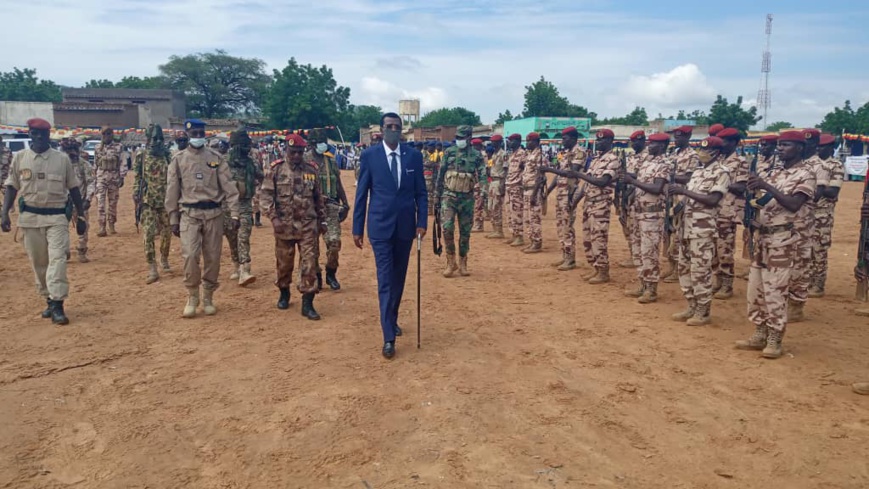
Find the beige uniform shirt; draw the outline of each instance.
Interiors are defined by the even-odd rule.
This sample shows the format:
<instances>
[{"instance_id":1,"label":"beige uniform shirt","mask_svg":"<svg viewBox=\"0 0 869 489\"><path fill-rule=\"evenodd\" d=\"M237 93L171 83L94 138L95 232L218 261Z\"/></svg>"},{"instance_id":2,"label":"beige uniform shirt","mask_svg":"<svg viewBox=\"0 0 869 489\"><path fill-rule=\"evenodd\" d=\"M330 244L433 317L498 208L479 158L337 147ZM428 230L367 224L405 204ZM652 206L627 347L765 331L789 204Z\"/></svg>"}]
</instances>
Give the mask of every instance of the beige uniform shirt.
<instances>
[{"instance_id":1,"label":"beige uniform shirt","mask_svg":"<svg viewBox=\"0 0 869 489\"><path fill-rule=\"evenodd\" d=\"M74 168L66 154L51 148L42 153L37 153L30 149L25 149L16 153L13 159L6 185L17 189L19 198L22 198L27 206L51 209L62 209L66 207L69 190L80 186ZM65 214L51 215L40 215L29 212L20 212L17 227L24 228L48 227L58 225L67 226L68 222Z\"/></svg>"},{"instance_id":2,"label":"beige uniform shirt","mask_svg":"<svg viewBox=\"0 0 869 489\"><path fill-rule=\"evenodd\" d=\"M729 220L735 223L741 223L744 210L744 199L738 197L731 192L727 192L722 200L721 209L719 215L719 220L725 221ZM722 165L730 172L731 184L735 184L747 182L749 174L749 162L742 156L735 152L722 161Z\"/></svg>"},{"instance_id":3,"label":"beige uniform shirt","mask_svg":"<svg viewBox=\"0 0 869 489\"><path fill-rule=\"evenodd\" d=\"M591 162L587 173L591 176L600 179L608 174L612 180L616 180L620 164L618 156L611 150L608 152L596 155ZM587 188L584 203L584 205L589 205L597 202L606 201L611 205L613 197L613 187L610 185L599 187L595 185L587 184Z\"/></svg>"},{"instance_id":4,"label":"beige uniform shirt","mask_svg":"<svg viewBox=\"0 0 869 489\"><path fill-rule=\"evenodd\" d=\"M685 206L682 228L683 238L693 239L702 238L712 238L717 236L717 220L721 205L721 201L714 207L708 207L693 199L684 198ZM722 197L727 194L731 182L730 173L718 159L704 167L700 167L693 169L692 177L686 186L687 190L703 194L721 193Z\"/></svg>"},{"instance_id":5,"label":"beige uniform shirt","mask_svg":"<svg viewBox=\"0 0 869 489\"><path fill-rule=\"evenodd\" d=\"M498 151L494 152L491 159L492 163L489 174L492 179L502 179L506 178L506 172L507 168L505 164L507 159L506 150L500 149Z\"/></svg>"},{"instance_id":6,"label":"beige uniform shirt","mask_svg":"<svg viewBox=\"0 0 869 489\"><path fill-rule=\"evenodd\" d=\"M515 187L521 186L522 182L522 177L526 152L523 148L519 148L510 155L507 175L506 186Z\"/></svg>"},{"instance_id":7,"label":"beige uniform shirt","mask_svg":"<svg viewBox=\"0 0 869 489\"><path fill-rule=\"evenodd\" d=\"M169 166L165 208L170 218L171 225L180 223L180 213L185 212L188 216L199 219L212 219L223 213L220 205L212 209L194 209L183 205L207 202L221 204L226 200L232 218L239 218L239 203L238 190L232 178L228 165L219 153L205 147L198 149L190 147L176 154L172 159Z\"/></svg>"}]
</instances>

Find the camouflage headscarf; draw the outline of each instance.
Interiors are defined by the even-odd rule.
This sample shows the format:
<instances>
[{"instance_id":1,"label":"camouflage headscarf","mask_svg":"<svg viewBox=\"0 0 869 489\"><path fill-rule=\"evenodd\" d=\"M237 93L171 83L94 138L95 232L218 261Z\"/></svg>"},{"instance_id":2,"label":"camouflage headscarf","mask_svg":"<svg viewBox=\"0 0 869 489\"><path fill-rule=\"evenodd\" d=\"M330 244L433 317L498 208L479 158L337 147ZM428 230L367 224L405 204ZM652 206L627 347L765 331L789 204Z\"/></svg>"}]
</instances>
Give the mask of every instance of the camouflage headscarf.
<instances>
[{"instance_id":1,"label":"camouflage headscarf","mask_svg":"<svg viewBox=\"0 0 869 489\"><path fill-rule=\"evenodd\" d=\"M249 163L254 163L250 157L251 145L251 140L245 128L240 128L230 133L230 138L229 165L235 167L243 167Z\"/></svg>"},{"instance_id":2,"label":"camouflage headscarf","mask_svg":"<svg viewBox=\"0 0 869 489\"><path fill-rule=\"evenodd\" d=\"M146 137L148 141L149 148L151 156L160 157L165 157L169 155L168 150L164 142L164 139L162 127L158 124L150 124L146 131Z\"/></svg>"}]
</instances>

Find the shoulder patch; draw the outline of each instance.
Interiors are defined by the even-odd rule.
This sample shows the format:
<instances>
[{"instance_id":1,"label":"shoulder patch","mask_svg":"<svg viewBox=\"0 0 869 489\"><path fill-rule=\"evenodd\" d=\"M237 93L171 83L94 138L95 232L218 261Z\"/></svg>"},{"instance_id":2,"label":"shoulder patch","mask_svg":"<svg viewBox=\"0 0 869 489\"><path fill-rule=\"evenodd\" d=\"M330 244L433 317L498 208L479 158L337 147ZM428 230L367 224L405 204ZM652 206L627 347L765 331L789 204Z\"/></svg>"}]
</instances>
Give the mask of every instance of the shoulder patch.
<instances>
[{"instance_id":1,"label":"shoulder patch","mask_svg":"<svg viewBox=\"0 0 869 489\"><path fill-rule=\"evenodd\" d=\"M212 160L214 161L209 161L206 163L208 167L213 169L218 167L220 162L218 161L220 160Z\"/></svg>"}]
</instances>

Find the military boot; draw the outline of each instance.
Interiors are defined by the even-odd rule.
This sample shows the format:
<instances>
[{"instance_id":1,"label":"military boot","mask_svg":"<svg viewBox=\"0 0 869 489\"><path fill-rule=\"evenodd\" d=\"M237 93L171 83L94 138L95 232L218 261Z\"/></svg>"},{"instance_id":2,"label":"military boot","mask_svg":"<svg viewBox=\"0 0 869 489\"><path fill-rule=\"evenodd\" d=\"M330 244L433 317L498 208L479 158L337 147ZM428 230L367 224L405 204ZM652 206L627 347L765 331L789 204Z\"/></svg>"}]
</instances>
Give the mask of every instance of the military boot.
<instances>
[{"instance_id":1,"label":"military boot","mask_svg":"<svg viewBox=\"0 0 869 489\"><path fill-rule=\"evenodd\" d=\"M312 292L303 294L302 303L301 314L305 317L310 320L319 320L322 318L320 316L314 308L313 301L315 294Z\"/></svg>"},{"instance_id":2,"label":"military boot","mask_svg":"<svg viewBox=\"0 0 869 489\"><path fill-rule=\"evenodd\" d=\"M256 277L250 273L250 262L240 265L239 275L239 279L238 284L242 287L252 284L256 281Z\"/></svg>"},{"instance_id":3,"label":"military boot","mask_svg":"<svg viewBox=\"0 0 869 489\"><path fill-rule=\"evenodd\" d=\"M525 244L524 237L520 235L515 238L513 242L510 243L510 246L515 247L522 247L526 246Z\"/></svg>"},{"instance_id":4,"label":"military boot","mask_svg":"<svg viewBox=\"0 0 869 489\"><path fill-rule=\"evenodd\" d=\"M708 302L704 304L696 304L695 311L693 316L685 322L689 326L701 326L709 324L711 321L710 312L711 306L711 302Z\"/></svg>"},{"instance_id":5,"label":"military boot","mask_svg":"<svg viewBox=\"0 0 869 489\"><path fill-rule=\"evenodd\" d=\"M283 310L288 309L290 304L290 291L289 287L279 287L280 294L279 298L277 302L277 308Z\"/></svg>"},{"instance_id":6,"label":"military boot","mask_svg":"<svg viewBox=\"0 0 869 489\"><path fill-rule=\"evenodd\" d=\"M115 228L115 223L113 222L109 222L108 225L108 234L114 235L118 233L116 231Z\"/></svg>"},{"instance_id":7,"label":"military boot","mask_svg":"<svg viewBox=\"0 0 869 489\"><path fill-rule=\"evenodd\" d=\"M854 310L854 314L858 316L865 317L869 317L869 308L859 308Z\"/></svg>"},{"instance_id":8,"label":"military boot","mask_svg":"<svg viewBox=\"0 0 869 489\"><path fill-rule=\"evenodd\" d=\"M641 297L637 298L639 303L644 304L653 303L657 301L657 288L658 284L655 282L651 282L645 285L645 289Z\"/></svg>"},{"instance_id":9,"label":"military boot","mask_svg":"<svg viewBox=\"0 0 869 489\"><path fill-rule=\"evenodd\" d=\"M804 308L805 302L802 302L790 300L788 307L788 318L787 323L794 323L801 322L805 320L804 312Z\"/></svg>"},{"instance_id":10,"label":"military boot","mask_svg":"<svg viewBox=\"0 0 869 489\"><path fill-rule=\"evenodd\" d=\"M233 265L232 272L229 277L230 280L238 280L240 275L239 269L241 265L236 261L232 261Z\"/></svg>"},{"instance_id":11,"label":"military boot","mask_svg":"<svg viewBox=\"0 0 869 489\"><path fill-rule=\"evenodd\" d=\"M90 262L90 260L87 255L87 248L78 248L77 251L78 261L81 263L86 263Z\"/></svg>"},{"instance_id":12,"label":"military boot","mask_svg":"<svg viewBox=\"0 0 869 489\"><path fill-rule=\"evenodd\" d=\"M323 281L323 277L322 272L316 272L317 290L317 292L322 291Z\"/></svg>"},{"instance_id":13,"label":"military boot","mask_svg":"<svg viewBox=\"0 0 869 489\"><path fill-rule=\"evenodd\" d=\"M459 273L462 276L469 276L470 274L468 270L467 265L468 257L466 256L460 256L459 259L459 263L458 267Z\"/></svg>"},{"instance_id":14,"label":"military boot","mask_svg":"<svg viewBox=\"0 0 869 489\"><path fill-rule=\"evenodd\" d=\"M565 259L562 265L558 266L557 271L567 271L575 269L577 265L576 262L575 257L571 255L566 255Z\"/></svg>"},{"instance_id":15,"label":"military boot","mask_svg":"<svg viewBox=\"0 0 869 489\"><path fill-rule=\"evenodd\" d=\"M685 322L689 319L693 318L697 305L696 301L692 299L688 301L688 305L687 309L679 313L674 314L670 317L675 321Z\"/></svg>"},{"instance_id":16,"label":"military boot","mask_svg":"<svg viewBox=\"0 0 869 489\"><path fill-rule=\"evenodd\" d=\"M597 268L593 268L591 273L589 274L584 274L582 277L583 280L587 282L591 280L592 279L597 277L599 273L599 271Z\"/></svg>"},{"instance_id":17,"label":"military boot","mask_svg":"<svg viewBox=\"0 0 869 489\"><path fill-rule=\"evenodd\" d=\"M532 242L532 244L526 248L522 250L523 253L530 254L534 254L542 252L542 243L540 242Z\"/></svg>"},{"instance_id":18,"label":"military boot","mask_svg":"<svg viewBox=\"0 0 869 489\"><path fill-rule=\"evenodd\" d=\"M334 291L340 290L341 286L337 280L336 275L337 269L332 269L326 268L326 272L325 279L326 284Z\"/></svg>"},{"instance_id":19,"label":"military boot","mask_svg":"<svg viewBox=\"0 0 869 489\"><path fill-rule=\"evenodd\" d=\"M712 290L711 290L713 294L717 293L721 288L722 284L721 280L721 276L719 273L715 273L713 277Z\"/></svg>"},{"instance_id":20,"label":"military boot","mask_svg":"<svg viewBox=\"0 0 869 489\"><path fill-rule=\"evenodd\" d=\"M206 315L211 316L217 314L217 309L213 303L213 297L214 289L207 289L203 288L203 296L202 300L203 304L203 311Z\"/></svg>"},{"instance_id":21,"label":"military boot","mask_svg":"<svg viewBox=\"0 0 869 489\"><path fill-rule=\"evenodd\" d=\"M58 325L65 325L69 324L69 320L65 314L63 307L63 300L53 301L51 316L52 323Z\"/></svg>"},{"instance_id":22,"label":"military boot","mask_svg":"<svg viewBox=\"0 0 869 489\"><path fill-rule=\"evenodd\" d=\"M458 269L456 264L455 255L451 254L446 254L446 267L442 274L445 278L451 278Z\"/></svg>"},{"instance_id":23,"label":"military boot","mask_svg":"<svg viewBox=\"0 0 869 489\"><path fill-rule=\"evenodd\" d=\"M161 256L161 261L162 271L165 272L171 272L171 268L169 264L168 257L169 256Z\"/></svg>"},{"instance_id":24,"label":"military boot","mask_svg":"<svg viewBox=\"0 0 869 489\"><path fill-rule=\"evenodd\" d=\"M822 298L825 294L825 285L824 280L820 278L815 278L808 292L808 297L813 298Z\"/></svg>"},{"instance_id":25,"label":"military boot","mask_svg":"<svg viewBox=\"0 0 869 489\"><path fill-rule=\"evenodd\" d=\"M769 359L777 359L781 357L783 352L782 345L782 340L785 332L770 328L767 338L765 347L762 352L762 357Z\"/></svg>"},{"instance_id":26,"label":"military boot","mask_svg":"<svg viewBox=\"0 0 869 489\"><path fill-rule=\"evenodd\" d=\"M869 395L869 382L861 382L852 384L852 391L857 394L862 395Z\"/></svg>"},{"instance_id":27,"label":"military boot","mask_svg":"<svg viewBox=\"0 0 869 489\"><path fill-rule=\"evenodd\" d=\"M254 225L257 227L262 227L261 218L261 214L260 212L256 212L255 215L255 220Z\"/></svg>"},{"instance_id":28,"label":"military boot","mask_svg":"<svg viewBox=\"0 0 869 489\"><path fill-rule=\"evenodd\" d=\"M645 291L645 282L640 281L637 288L632 290L625 290L624 295L628 297L639 298L642 296Z\"/></svg>"},{"instance_id":29,"label":"military boot","mask_svg":"<svg viewBox=\"0 0 869 489\"><path fill-rule=\"evenodd\" d=\"M588 283L593 285L606 283L610 281L609 268L607 267L602 267L597 270L597 274L588 280Z\"/></svg>"},{"instance_id":30,"label":"military boot","mask_svg":"<svg viewBox=\"0 0 869 489\"><path fill-rule=\"evenodd\" d=\"M159 275L157 269L156 263L152 262L148 264L149 268L149 272L146 280L146 284L151 284L159 280Z\"/></svg>"},{"instance_id":31,"label":"military boot","mask_svg":"<svg viewBox=\"0 0 869 489\"><path fill-rule=\"evenodd\" d=\"M484 231L482 222L478 224L475 224L472 228L471 232L473 233L477 233L482 232Z\"/></svg>"},{"instance_id":32,"label":"military boot","mask_svg":"<svg viewBox=\"0 0 869 489\"><path fill-rule=\"evenodd\" d=\"M757 351L764 350L767 342L768 329L766 325L757 325L754 334L747 340L742 340L736 341L735 346L737 349L744 350L753 350Z\"/></svg>"},{"instance_id":33,"label":"military boot","mask_svg":"<svg viewBox=\"0 0 869 489\"><path fill-rule=\"evenodd\" d=\"M629 258L619 263L619 267L624 268L637 268L637 266L634 262L632 258Z\"/></svg>"},{"instance_id":34,"label":"military boot","mask_svg":"<svg viewBox=\"0 0 869 489\"><path fill-rule=\"evenodd\" d=\"M495 227L491 233L487 235L486 236L487 239L503 239L504 237L503 231L502 227Z\"/></svg>"},{"instance_id":35,"label":"military boot","mask_svg":"<svg viewBox=\"0 0 869 489\"><path fill-rule=\"evenodd\" d=\"M555 261L551 262L551 266L554 267L559 267L564 264L567 259L567 255L566 254L562 254L562 256L560 260Z\"/></svg>"},{"instance_id":36,"label":"military boot","mask_svg":"<svg viewBox=\"0 0 869 489\"><path fill-rule=\"evenodd\" d=\"M678 283L679 279L678 266L676 260L668 260L669 266L668 271L669 273L662 277L663 283Z\"/></svg>"},{"instance_id":37,"label":"military boot","mask_svg":"<svg viewBox=\"0 0 869 489\"><path fill-rule=\"evenodd\" d=\"M721 276L720 281L720 288L713 296L715 299L724 300L731 298L733 295L733 277Z\"/></svg>"},{"instance_id":38,"label":"military boot","mask_svg":"<svg viewBox=\"0 0 869 489\"><path fill-rule=\"evenodd\" d=\"M46 309L41 312L41 317L44 319L50 319L52 316L52 312L54 304L52 300L48 299L46 299L47 305Z\"/></svg>"},{"instance_id":39,"label":"military boot","mask_svg":"<svg viewBox=\"0 0 869 489\"><path fill-rule=\"evenodd\" d=\"M105 223L101 223L100 222L99 227L97 234L98 237L106 237L107 235L106 229L106 225Z\"/></svg>"},{"instance_id":40,"label":"military boot","mask_svg":"<svg viewBox=\"0 0 869 489\"><path fill-rule=\"evenodd\" d=\"M196 311L200 301L200 292L198 287L194 288L188 288L188 298L182 314L182 318L192 318L196 316Z\"/></svg>"}]
</instances>

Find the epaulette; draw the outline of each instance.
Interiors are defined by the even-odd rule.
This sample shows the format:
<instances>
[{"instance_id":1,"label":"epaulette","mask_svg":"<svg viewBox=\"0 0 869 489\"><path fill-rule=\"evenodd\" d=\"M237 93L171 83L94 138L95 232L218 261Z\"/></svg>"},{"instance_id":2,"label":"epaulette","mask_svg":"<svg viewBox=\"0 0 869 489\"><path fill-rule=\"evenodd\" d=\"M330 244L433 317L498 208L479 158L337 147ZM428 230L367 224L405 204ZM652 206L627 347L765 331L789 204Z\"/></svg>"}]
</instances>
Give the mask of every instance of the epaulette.
<instances>
[{"instance_id":1,"label":"epaulette","mask_svg":"<svg viewBox=\"0 0 869 489\"><path fill-rule=\"evenodd\" d=\"M324 153L324 156L332 158L336 157L330 152L328 151Z\"/></svg>"},{"instance_id":2,"label":"epaulette","mask_svg":"<svg viewBox=\"0 0 869 489\"><path fill-rule=\"evenodd\" d=\"M284 160L283 159L279 159L272 162L271 161L270 167L274 168L275 167L283 163Z\"/></svg>"}]
</instances>

